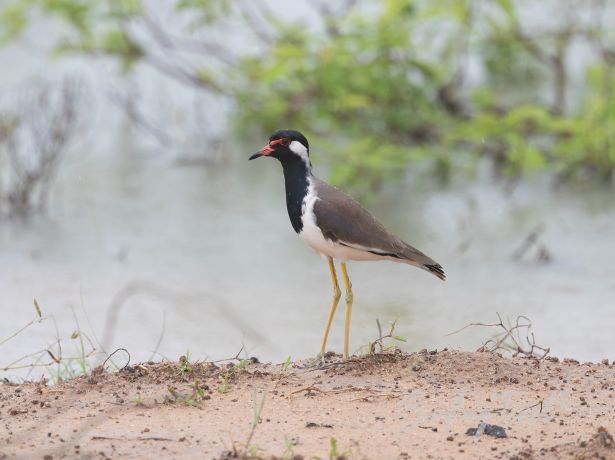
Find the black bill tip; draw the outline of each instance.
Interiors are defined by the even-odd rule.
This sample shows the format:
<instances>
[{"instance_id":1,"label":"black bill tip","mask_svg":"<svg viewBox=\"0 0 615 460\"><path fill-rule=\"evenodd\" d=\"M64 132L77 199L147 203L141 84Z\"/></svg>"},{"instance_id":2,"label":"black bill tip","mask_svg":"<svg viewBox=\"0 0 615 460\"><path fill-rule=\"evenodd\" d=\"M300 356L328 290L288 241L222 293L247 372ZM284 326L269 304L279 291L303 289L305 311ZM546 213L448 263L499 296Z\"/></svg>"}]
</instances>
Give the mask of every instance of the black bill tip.
<instances>
[{"instance_id":1,"label":"black bill tip","mask_svg":"<svg viewBox=\"0 0 615 460\"><path fill-rule=\"evenodd\" d=\"M249 157L249 160L252 160L260 157L264 155L260 152L256 152L258 153L255 153Z\"/></svg>"}]
</instances>

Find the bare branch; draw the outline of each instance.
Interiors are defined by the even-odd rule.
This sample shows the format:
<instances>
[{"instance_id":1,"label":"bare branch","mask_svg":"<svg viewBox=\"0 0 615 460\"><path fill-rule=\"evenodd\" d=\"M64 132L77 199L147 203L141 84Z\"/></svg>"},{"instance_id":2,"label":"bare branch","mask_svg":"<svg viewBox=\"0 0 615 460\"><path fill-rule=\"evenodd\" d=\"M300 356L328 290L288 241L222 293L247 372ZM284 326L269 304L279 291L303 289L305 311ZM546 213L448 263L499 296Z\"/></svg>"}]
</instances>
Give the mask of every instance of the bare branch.
<instances>
[{"instance_id":1,"label":"bare branch","mask_svg":"<svg viewBox=\"0 0 615 460\"><path fill-rule=\"evenodd\" d=\"M274 42L274 38L272 35L265 19L261 17L247 6L251 4L250 2L236 2L235 5L237 8L239 13L253 33L260 41L267 45L272 45Z\"/></svg>"},{"instance_id":2,"label":"bare branch","mask_svg":"<svg viewBox=\"0 0 615 460\"><path fill-rule=\"evenodd\" d=\"M493 353L502 351L509 352L514 357L519 355L523 355L527 357L542 360L549 354L550 349L537 345L535 339L533 332L531 332L532 324L530 319L520 314L516 319L514 325L505 325L499 313L496 313L500 322L494 323L471 323L458 330L446 335L447 336L460 332L472 326L490 327L491 328L495 327L500 329L504 332L497 334L485 342L477 351L482 352L489 352ZM521 335L522 330L525 335Z\"/></svg>"},{"instance_id":3,"label":"bare branch","mask_svg":"<svg viewBox=\"0 0 615 460\"><path fill-rule=\"evenodd\" d=\"M4 199L9 215L26 215L35 209L41 210L45 207L51 185L57 173L61 159L79 126L81 111L85 104L85 86L78 78L67 78L59 84L30 82L16 104L20 108L11 116L14 120L12 129L6 136L4 145L8 160L8 182L0 193L4 192Z\"/></svg>"},{"instance_id":4,"label":"bare branch","mask_svg":"<svg viewBox=\"0 0 615 460\"><path fill-rule=\"evenodd\" d=\"M159 71L167 76L186 84L201 88L220 94L228 94L228 91L214 82L199 75L198 70L193 68L186 68L176 65L163 58L149 54L145 56L145 57L143 62Z\"/></svg>"},{"instance_id":5,"label":"bare branch","mask_svg":"<svg viewBox=\"0 0 615 460\"><path fill-rule=\"evenodd\" d=\"M132 99L116 91L110 93L111 101L118 105L133 123L138 128L150 135L163 147L167 148L173 146L173 140L171 135L148 119L147 119L145 114L142 113Z\"/></svg>"},{"instance_id":6,"label":"bare branch","mask_svg":"<svg viewBox=\"0 0 615 460\"><path fill-rule=\"evenodd\" d=\"M538 242L540 237L544 232L547 228L542 224L540 224L529 233L524 240L520 246L513 252L512 256L513 260L520 261L526 253Z\"/></svg>"},{"instance_id":7,"label":"bare branch","mask_svg":"<svg viewBox=\"0 0 615 460\"><path fill-rule=\"evenodd\" d=\"M231 66L236 64L237 59L228 48L215 43L207 42L184 37L178 37L170 34L149 15L144 13L142 18L143 24L150 35L160 47L171 52L188 51L207 55L207 57L212 57L221 62L222 64Z\"/></svg>"}]
</instances>

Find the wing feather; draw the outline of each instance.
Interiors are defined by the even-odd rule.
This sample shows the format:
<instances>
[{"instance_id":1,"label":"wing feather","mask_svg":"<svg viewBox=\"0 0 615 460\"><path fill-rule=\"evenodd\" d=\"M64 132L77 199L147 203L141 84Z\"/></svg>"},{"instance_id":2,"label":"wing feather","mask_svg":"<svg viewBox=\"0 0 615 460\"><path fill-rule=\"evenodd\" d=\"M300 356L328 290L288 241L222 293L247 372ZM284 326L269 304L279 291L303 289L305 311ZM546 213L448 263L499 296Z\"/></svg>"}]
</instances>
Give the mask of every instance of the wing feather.
<instances>
[{"instance_id":1,"label":"wing feather","mask_svg":"<svg viewBox=\"0 0 615 460\"><path fill-rule=\"evenodd\" d=\"M442 267L432 259L417 249L411 246L389 231L366 210L358 203L346 194L318 179L313 178L319 199L314 203L314 213L317 223L325 238L346 246L406 262L426 270L444 280L445 275Z\"/></svg>"}]
</instances>

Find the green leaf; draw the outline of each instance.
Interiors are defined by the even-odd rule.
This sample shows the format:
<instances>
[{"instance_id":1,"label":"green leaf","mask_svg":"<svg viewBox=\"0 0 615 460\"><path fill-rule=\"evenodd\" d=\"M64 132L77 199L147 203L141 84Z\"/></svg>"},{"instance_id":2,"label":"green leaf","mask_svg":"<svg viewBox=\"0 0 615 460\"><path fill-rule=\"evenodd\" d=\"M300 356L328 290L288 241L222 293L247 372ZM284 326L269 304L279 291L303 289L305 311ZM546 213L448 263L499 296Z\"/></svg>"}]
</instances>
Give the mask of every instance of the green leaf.
<instances>
[{"instance_id":1,"label":"green leaf","mask_svg":"<svg viewBox=\"0 0 615 460\"><path fill-rule=\"evenodd\" d=\"M17 2L13 2L3 8L0 12L0 44L6 44L18 37L24 30L28 22L27 11L27 4Z\"/></svg>"},{"instance_id":2,"label":"green leaf","mask_svg":"<svg viewBox=\"0 0 615 460\"><path fill-rule=\"evenodd\" d=\"M496 2L499 7L504 11L509 18L514 18L516 15L516 10L512 0L497 0Z\"/></svg>"}]
</instances>

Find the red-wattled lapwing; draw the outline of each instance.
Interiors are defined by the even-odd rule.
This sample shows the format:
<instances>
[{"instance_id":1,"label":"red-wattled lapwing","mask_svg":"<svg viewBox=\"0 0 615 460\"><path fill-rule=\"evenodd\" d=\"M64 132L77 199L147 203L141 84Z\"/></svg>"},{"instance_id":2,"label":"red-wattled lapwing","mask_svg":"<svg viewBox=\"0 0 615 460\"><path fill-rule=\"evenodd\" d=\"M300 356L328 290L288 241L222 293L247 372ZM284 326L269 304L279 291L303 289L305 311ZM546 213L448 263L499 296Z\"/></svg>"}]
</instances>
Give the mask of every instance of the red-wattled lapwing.
<instances>
[{"instance_id":1,"label":"red-wattled lapwing","mask_svg":"<svg viewBox=\"0 0 615 460\"><path fill-rule=\"evenodd\" d=\"M390 232L359 204L343 192L318 179L312 174L308 141L301 133L293 130L280 130L271 136L267 145L248 159L252 160L264 156L276 158L282 164L285 181L287 209L292 226L301 239L320 255L327 258L334 292L320 351L323 356L325 352L325 348L331 324L341 295L336 275L333 259L340 261L346 295L346 311L344 345L344 358L348 359L348 343L353 295L345 261L386 260L410 264L430 272L441 279L445 279L443 268L431 258L406 243Z\"/></svg>"}]
</instances>

